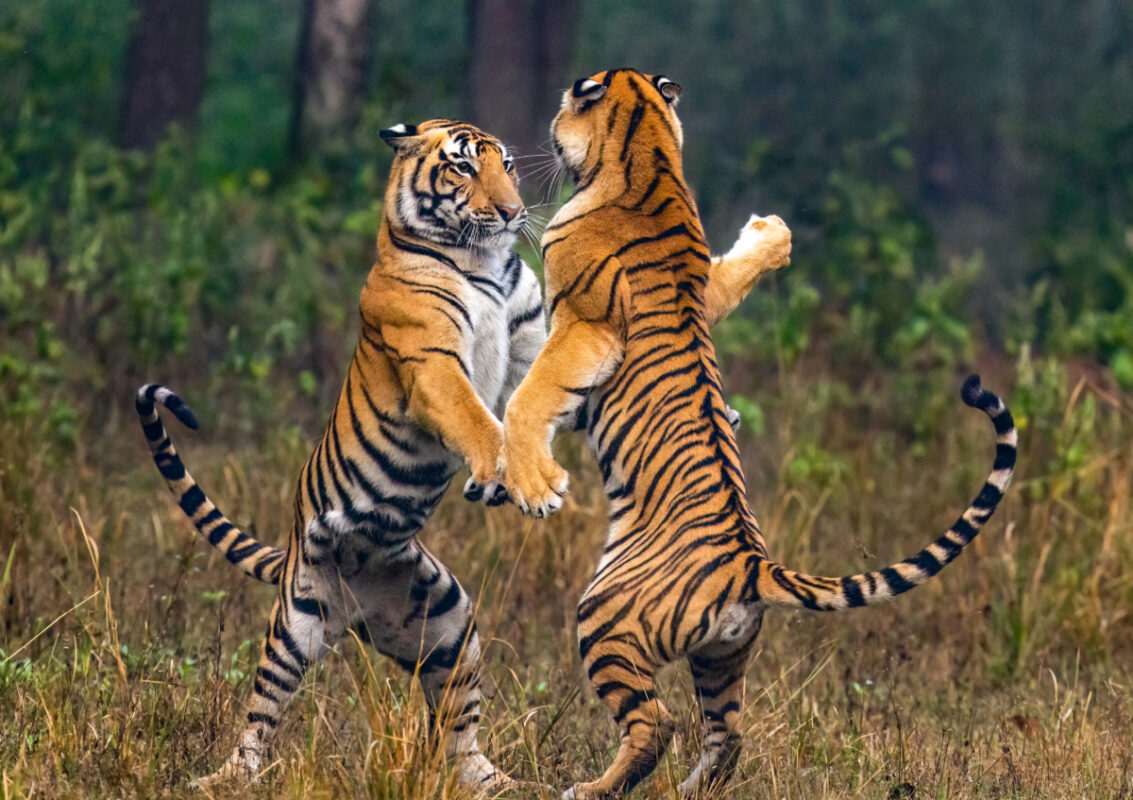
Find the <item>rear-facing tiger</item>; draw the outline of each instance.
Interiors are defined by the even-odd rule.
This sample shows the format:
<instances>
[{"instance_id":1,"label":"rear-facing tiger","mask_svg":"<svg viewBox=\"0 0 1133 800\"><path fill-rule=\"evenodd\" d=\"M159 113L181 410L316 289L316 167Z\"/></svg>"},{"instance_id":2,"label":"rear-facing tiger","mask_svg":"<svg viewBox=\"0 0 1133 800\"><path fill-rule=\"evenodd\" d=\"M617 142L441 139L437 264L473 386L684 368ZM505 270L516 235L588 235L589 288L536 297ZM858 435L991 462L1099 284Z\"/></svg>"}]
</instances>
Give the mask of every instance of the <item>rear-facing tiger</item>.
<instances>
[{"instance_id":1,"label":"rear-facing tiger","mask_svg":"<svg viewBox=\"0 0 1133 800\"><path fill-rule=\"evenodd\" d=\"M180 505L205 537L248 575L281 587L270 618L244 733L227 763L202 785L222 778L255 776L266 740L311 662L323 656L348 627L410 671L417 670L435 713L449 725L448 749L462 782L488 787L508 780L478 752L476 737L479 709L479 644L472 617L472 603L456 579L416 538L462 463L471 469L464 495L496 505L505 498L494 478L502 431L498 416L545 339L544 313L537 278L509 248L526 219L511 155L500 141L467 124L437 120L414 127L398 126L381 134L396 152L385 197L374 265L361 296L361 334L327 430L298 478L294 520L287 550L264 545L235 527L202 492L179 458L159 418L155 404L163 405L190 429L198 423L180 398L161 385L147 385L137 392L136 407L156 463ZM747 231L727 256L717 260L712 275L721 316L735 306L769 265Z\"/></svg>"},{"instance_id":2,"label":"rear-facing tiger","mask_svg":"<svg viewBox=\"0 0 1133 800\"><path fill-rule=\"evenodd\" d=\"M768 605L830 610L857 607L890 598L926 581L959 555L994 511L1012 476L1017 436L1007 408L973 377L964 385L963 400L991 416L997 436L996 462L982 491L949 531L911 558L874 572L835 579L795 573L769 559L758 523L749 507L734 435L728 423L709 326L714 318L715 290L707 279L711 263L696 208L681 169L682 128L673 108L681 88L667 79L624 69L599 73L573 84L552 126L553 146L576 180L576 191L547 227L542 240L551 329L547 343L506 408L501 466L507 493L521 508L539 517L559 508L568 477L552 458L548 447L558 420L581 418L602 472L609 501L610 530L596 573L578 606L578 631L583 667L620 729L621 744L612 766L595 782L575 785L563 797L609 797L625 792L653 769L673 730L673 720L654 690L654 674L665 664L684 658L690 665L705 728L700 760L680 791L690 797L728 779L737 761L743 672ZM778 224L767 226L762 234L774 241Z\"/></svg>"}]
</instances>

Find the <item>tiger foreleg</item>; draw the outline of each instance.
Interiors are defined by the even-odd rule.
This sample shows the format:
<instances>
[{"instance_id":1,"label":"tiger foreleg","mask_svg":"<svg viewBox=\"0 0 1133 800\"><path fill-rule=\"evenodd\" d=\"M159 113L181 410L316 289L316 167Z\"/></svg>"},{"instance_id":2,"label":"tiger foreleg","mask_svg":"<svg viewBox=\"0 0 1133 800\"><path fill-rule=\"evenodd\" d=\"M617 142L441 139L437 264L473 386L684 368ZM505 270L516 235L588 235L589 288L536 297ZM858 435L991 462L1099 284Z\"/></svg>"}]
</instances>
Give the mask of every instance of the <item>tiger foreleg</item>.
<instances>
[{"instance_id":1,"label":"tiger foreleg","mask_svg":"<svg viewBox=\"0 0 1133 800\"><path fill-rule=\"evenodd\" d=\"M727 254L712 259L705 296L707 321L711 327L732 312L747 295L764 272L777 270L790 263L791 243L791 232L779 216L760 217L753 215L741 230L738 238Z\"/></svg>"},{"instance_id":2,"label":"tiger foreleg","mask_svg":"<svg viewBox=\"0 0 1133 800\"><path fill-rule=\"evenodd\" d=\"M568 475L553 459L550 446L557 424L574 413L585 399L588 390L604 381L620 363L623 352L621 340L609 324L583 321L562 308L555 316L548 341L508 404L505 414L503 447L500 453L498 467L511 500L525 513L541 518L558 510L568 487Z\"/></svg>"}]
</instances>

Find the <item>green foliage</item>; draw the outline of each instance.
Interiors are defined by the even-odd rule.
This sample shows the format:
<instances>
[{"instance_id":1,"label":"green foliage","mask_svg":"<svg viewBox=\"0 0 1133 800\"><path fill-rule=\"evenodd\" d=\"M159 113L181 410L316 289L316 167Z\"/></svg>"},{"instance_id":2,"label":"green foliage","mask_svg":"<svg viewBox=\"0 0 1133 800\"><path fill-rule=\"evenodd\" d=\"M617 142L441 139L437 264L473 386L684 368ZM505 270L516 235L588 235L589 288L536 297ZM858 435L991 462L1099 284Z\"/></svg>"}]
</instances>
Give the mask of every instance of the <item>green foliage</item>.
<instances>
[{"instance_id":1,"label":"green foliage","mask_svg":"<svg viewBox=\"0 0 1133 800\"><path fill-rule=\"evenodd\" d=\"M1069 26L1054 10L1038 14L963 0L938 0L917 6L870 2L850 7L770 1L751 4L662 2L654 12L605 0L587 0L575 70L629 62L672 75L685 85L686 167L711 232L731 226L751 208L783 214L794 231L793 263L713 332L722 353L785 370L804 363L831 364L837 381L852 386L863 374L892 373L892 422L917 447L950 416L951 395L939 389L986 347L1100 361L1119 388L1133 390L1133 130L1124 111L1133 92L1133 57L1120 38L1133 22L1123 8L1090 1ZM211 7L209 81L196 132L175 132L151 155L120 152L108 143L114 136L129 3L119 0L93 8L76 0L19 0L0 9L0 375L0 416L67 450L89 410L77 395L122 394L122 385L157 377L191 384L203 394L232 382L249 408L297 402L314 408L337 388L359 286L368 264L389 155L375 132L393 122L459 114L465 21L439 4L397 1L376 9L374 82L355 141L344 150L290 165L286 150L299 6L248 0ZM975 210L1002 231L1000 252L955 229ZM1042 401L1043 385L1022 376L1023 405ZM672 20L669 26L643 25L645 13ZM763 410L753 405L742 416L757 427ZM642 31L629 43L620 32Z\"/></svg>"},{"instance_id":2,"label":"green foliage","mask_svg":"<svg viewBox=\"0 0 1133 800\"><path fill-rule=\"evenodd\" d=\"M309 377L298 386L312 394L312 375L333 371L345 349L359 285L368 267L379 193L368 170L338 182L325 175L309 174L276 187L263 169L212 184L197 183L194 151L182 136L173 135L150 156L119 151L96 139L81 145L70 161L58 162L44 173L19 150L20 135L0 142L0 203L11 212L0 227L0 326L5 344L0 357L4 417L40 417L60 441L73 437L74 410L49 399L55 387L82 385L95 392L110 388L121 396L123 382L152 379L176 363L175 378L187 380L185 361L210 374L202 389L219 377L244 378L263 395L268 377L305 368Z\"/></svg>"}]
</instances>

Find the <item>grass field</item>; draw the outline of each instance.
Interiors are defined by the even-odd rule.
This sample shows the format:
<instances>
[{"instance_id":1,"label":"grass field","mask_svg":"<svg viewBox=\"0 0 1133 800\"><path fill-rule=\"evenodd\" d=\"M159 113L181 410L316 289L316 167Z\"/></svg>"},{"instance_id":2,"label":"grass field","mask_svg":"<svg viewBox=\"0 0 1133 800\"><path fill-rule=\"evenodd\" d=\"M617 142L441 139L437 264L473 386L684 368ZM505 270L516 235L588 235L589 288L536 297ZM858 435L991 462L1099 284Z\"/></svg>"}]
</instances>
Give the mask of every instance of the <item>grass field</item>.
<instances>
[{"instance_id":1,"label":"grass field","mask_svg":"<svg viewBox=\"0 0 1133 800\"><path fill-rule=\"evenodd\" d=\"M746 681L745 753L726 798L1133 798L1133 402L1068 369L1028 362L985 371L984 384L1008 398L1021 425L1020 470L1001 510L966 554L930 584L885 607L837 615L769 613ZM61 454L43 445L30 422L0 429L0 715L0 798L190 797L187 781L217 768L234 744L273 591L239 575L194 533L159 480L129 407L133 386L122 385L82 413L76 450ZM926 373L916 414L902 410L909 388L891 376L853 385L806 367L766 374L737 361L729 366L729 389L753 398L763 413L762 434L741 434L751 501L775 557L795 568L836 575L881 565L913 552L944 529L978 489L994 455L987 420L959 403L960 375ZM478 599L489 695L481 739L494 760L515 776L561 787L599 774L617 747L615 730L581 674L574 636L574 607L601 550L606 510L594 467L579 438L564 437L558 451L575 476L567 508L546 523L524 519L514 508L486 509L463 502L455 488L421 536ZM465 798L430 745L420 690L397 666L350 640L306 681L277 736L270 769L256 787L231 791L233 797ZM268 541L284 541L294 480L320 425L318 413L270 415L250 434L236 395L209 397L184 380L177 385L202 416L201 434L171 429L190 468L224 511ZM688 671L674 667L660 681L679 723L674 747L636 797L672 797L699 749Z\"/></svg>"}]
</instances>

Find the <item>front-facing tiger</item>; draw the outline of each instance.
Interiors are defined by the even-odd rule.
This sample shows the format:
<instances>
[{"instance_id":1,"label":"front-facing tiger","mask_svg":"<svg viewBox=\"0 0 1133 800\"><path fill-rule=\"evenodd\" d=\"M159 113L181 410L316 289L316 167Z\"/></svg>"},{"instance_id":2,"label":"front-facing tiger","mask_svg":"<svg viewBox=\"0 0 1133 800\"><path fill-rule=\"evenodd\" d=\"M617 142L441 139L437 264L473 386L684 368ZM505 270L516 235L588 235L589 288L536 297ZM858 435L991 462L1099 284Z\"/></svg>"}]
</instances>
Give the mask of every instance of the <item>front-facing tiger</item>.
<instances>
[{"instance_id":1,"label":"front-facing tiger","mask_svg":"<svg viewBox=\"0 0 1133 800\"><path fill-rule=\"evenodd\" d=\"M226 764L201 784L228 777L252 778L260 767L263 747L310 664L327 653L349 627L407 669L418 673L433 711L448 729L447 748L462 783L488 787L507 780L477 749L480 647L473 622L473 604L451 572L416 537L462 464L471 469L465 496L497 503L504 498L493 478L501 439L500 412L546 337L538 279L510 248L528 216L519 197L513 159L500 141L467 124L434 119L415 127L396 126L381 135L396 150L377 239L377 257L361 296L361 334L327 430L298 478L294 522L286 551L261 544L233 526L203 494L178 457L158 417L154 403L161 403L192 429L197 423L180 399L163 386L151 385L139 389L136 405L156 463L185 512L209 541L249 575L280 586L257 671L246 728Z\"/></svg>"},{"instance_id":2,"label":"front-facing tiger","mask_svg":"<svg viewBox=\"0 0 1133 800\"><path fill-rule=\"evenodd\" d=\"M597 570L578 607L578 631L583 667L620 728L621 742L614 762L596 782L577 785L563 797L608 797L626 791L652 770L673 731L673 720L655 691L654 675L665 664L684 658L690 666L705 726L702 754L691 776L681 786L682 795L695 795L729 778L737 759L744 667L768 605L834 610L876 603L922 584L960 554L995 509L1012 475L1016 433L1006 407L973 377L964 385L963 400L991 416L998 438L996 461L982 492L949 531L915 556L878 571L835 579L798 574L770 560L757 521L750 511L734 435L727 418L709 327L717 312L710 260L698 214L681 170L681 126L673 107L681 89L671 81L632 70L612 70L580 80L566 94L551 130L555 148L576 179L577 191L550 223L542 240L552 330L546 345L506 408L503 465L509 496L537 517L558 509L567 478L548 450L556 421L578 414L585 422L609 498L610 531ZM761 232L770 247L780 227L771 224Z\"/></svg>"}]
</instances>

